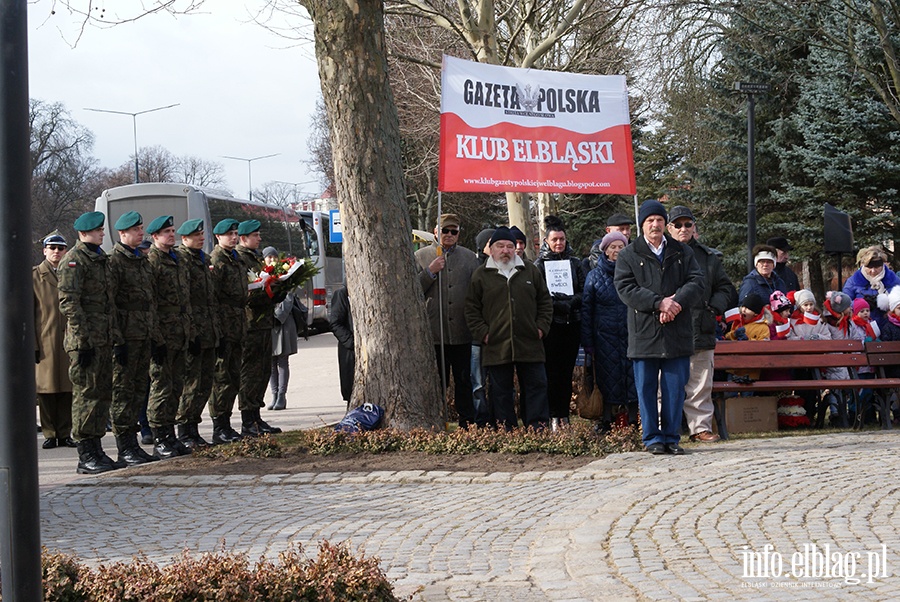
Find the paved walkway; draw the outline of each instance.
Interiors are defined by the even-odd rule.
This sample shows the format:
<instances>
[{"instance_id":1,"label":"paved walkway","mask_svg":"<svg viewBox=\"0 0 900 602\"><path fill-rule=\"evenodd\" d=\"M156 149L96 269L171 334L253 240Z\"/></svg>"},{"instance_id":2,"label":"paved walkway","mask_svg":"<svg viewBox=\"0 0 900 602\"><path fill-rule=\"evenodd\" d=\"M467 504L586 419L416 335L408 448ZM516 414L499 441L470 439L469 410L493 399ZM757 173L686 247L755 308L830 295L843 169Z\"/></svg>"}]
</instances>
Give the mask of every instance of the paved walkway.
<instances>
[{"instance_id":1,"label":"paved walkway","mask_svg":"<svg viewBox=\"0 0 900 602\"><path fill-rule=\"evenodd\" d=\"M126 560L139 549L157 562L166 562L185 547L197 552L231 549L273 557L293 541L312 549L323 539L349 542L380 558L399 595L419 591L416 600L562 601L589 600L900 600L900 460L896 451L900 432L870 432L725 443L705 446L683 457L657 457L644 453L616 454L574 471L513 474L427 472L270 475L263 477L142 477L138 471L119 471L47 490L41 498L43 545L75 553L89 562ZM827 544L829 576L817 571Z\"/></svg>"}]
</instances>

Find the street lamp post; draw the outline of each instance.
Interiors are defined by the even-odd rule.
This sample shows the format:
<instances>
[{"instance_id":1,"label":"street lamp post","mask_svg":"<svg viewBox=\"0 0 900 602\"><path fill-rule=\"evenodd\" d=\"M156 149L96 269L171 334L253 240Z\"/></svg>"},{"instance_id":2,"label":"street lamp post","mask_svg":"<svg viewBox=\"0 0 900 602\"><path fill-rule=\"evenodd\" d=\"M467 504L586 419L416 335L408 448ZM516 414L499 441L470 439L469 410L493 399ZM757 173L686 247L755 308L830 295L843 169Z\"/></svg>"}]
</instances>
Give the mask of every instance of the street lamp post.
<instances>
[{"instance_id":1,"label":"street lamp post","mask_svg":"<svg viewBox=\"0 0 900 602\"><path fill-rule=\"evenodd\" d=\"M768 92L771 87L767 84L761 83L735 82L734 89L747 95L748 105L748 225L748 259L749 271L754 269L752 251L756 243L756 214L755 191L755 95Z\"/></svg>"},{"instance_id":2,"label":"street lamp post","mask_svg":"<svg viewBox=\"0 0 900 602\"><path fill-rule=\"evenodd\" d=\"M312 183L318 182L318 180L313 180L302 182L297 182L277 181L277 180L273 183L278 183L288 185L293 187L292 193L293 199L295 205L298 201L297 187Z\"/></svg>"},{"instance_id":3,"label":"street lamp post","mask_svg":"<svg viewBox=\"0 0 900 602\"><path fill-rule=\"evenodd\" d=\"M252 200L252 179L251 162L262 159L269 158L280 155L280 153L276 153L263 156L259 156L251 158L247 158L232 156L220 156L223 158L245 161L248 163L248 182L249 200L253 201Z\"/></svg>"},{"instance_id":4,"label":"street lamp post","mask_svg":"<svg viewBox=\"0 0 900 602\"><path fill-rule=\"evenodd\" d=\"M136 118L139 115L171 108L181 105L179 103L178 103L137 112L128 112L111 110L107 110L91 108L85 108L84 110L96 112L126 115L132 116L133 120L134 154L134 183L139 183L139 169Z\"/></svg>"}]
</instances>

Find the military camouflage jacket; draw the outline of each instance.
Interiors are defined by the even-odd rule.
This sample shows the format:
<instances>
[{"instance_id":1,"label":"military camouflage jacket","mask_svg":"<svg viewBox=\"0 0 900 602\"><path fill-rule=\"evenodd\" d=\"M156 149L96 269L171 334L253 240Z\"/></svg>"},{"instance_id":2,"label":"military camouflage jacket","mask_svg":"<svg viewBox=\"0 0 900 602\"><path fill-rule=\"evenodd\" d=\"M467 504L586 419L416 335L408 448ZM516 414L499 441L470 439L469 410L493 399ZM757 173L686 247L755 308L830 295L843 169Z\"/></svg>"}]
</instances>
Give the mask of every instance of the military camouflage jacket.
<instances>
[{"instance_id":1,"label":"military camouflage jacket","mask_svg":"<svg viewBox=\"0 0 900 602\"><path fill-rule=\"evenodd\" d=\"M64 348L68 352L118 345L124 343L118 328L112 289L109 285L110 278L108 256L102 249L92 249L80 241L61 259L57 274L59 287L60 309L67 319L67 325L64 341Z\"/></svg>"},{"instance_id":2,"label":"military camouflage jacket","mask_svg":"<svg viewBox=\"0 0 900 602\"><path fill-rule=\"evenodd\" d=\"M245 313L246 317L248 330L254 330L271 329L274 325L274 307L277 302L270 298L264 289L260 288L250 292ZM259 252L245 247L239 244L236 248L238 255L245 267L245 273L251 271L255 273L261 273L265 265ZM279 302L285 297L282 296Z\"/></svg>"},{"instance_id":3,"label":"military camouflage jacket","mask_svg":"<svg viewBox=\"0 0 900 602\"><path fill-rule=\"evenodd\" d=\"M194 332L200 335L202 348L212 348L217 346L220 335L216 298L213 282L212 267L209 256L200 249L192 249L184 246L180 246L175 249L181 260L187 267L189 274L190 291L191 321Z\"/></svg>"},{"instance_id":4,"label":"military camouflage jacket","mask_svg":"<svg viewBox=\"0 0 900 602\"><path fill-rule=\"evenodd\" d=\"M235 250L229 251L220 246L216 245L211 255L211 262L213 267L212 274L215 296L218 303L217 310L222 331L227 340L234 342L241 342L246 329L245 310L248 292L248 284L247 271L242 262L239 258Z\"/></svg>"},{"instance_id":5,"label":"military camouflage jacket","mask_svg":"<svg viewBox=\"0 0 900 602\"><path fill-rule=\"evenodd\" d=\"M166 253L154 246L150 248L149 259L153 277L153 292L155 296L159 328L165 343L170 351L184 348L195 336L191 329L189 283L189 275L186 263L178 258L174 251Z\"/></svg>"},{"instance_id":6,"label":"military camouflage jacket","mask_svg":"<svg viewBox=\"0 0 900 602\"><path fill-rule=\"evenodd\" d=\"M152 273L148 259L139 251L133 250L119 242L115 246L109 259L110 275L110 287L113 292L119 329L125 340L154 340L158 345L163 342L158 329L155 300L152 290Z\"/></svg>"}]
</instances>

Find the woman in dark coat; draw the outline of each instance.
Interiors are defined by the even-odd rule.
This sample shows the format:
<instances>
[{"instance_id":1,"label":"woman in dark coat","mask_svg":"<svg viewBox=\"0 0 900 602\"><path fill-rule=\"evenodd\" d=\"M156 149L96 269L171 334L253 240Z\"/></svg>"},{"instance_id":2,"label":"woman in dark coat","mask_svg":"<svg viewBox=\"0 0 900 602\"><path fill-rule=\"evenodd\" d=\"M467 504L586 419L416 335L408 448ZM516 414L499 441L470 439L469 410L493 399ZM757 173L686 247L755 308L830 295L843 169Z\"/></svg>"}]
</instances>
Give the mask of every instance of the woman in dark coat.
<instances>
[{"instance_id":1,"label":"woman in dark coat","mask_svg":"<svg viewBox=\"0 0 900 602\"><path fill-rule=\"evenodd\" d=\"M569 421L569 410L572 397L572 379L579 348L581 327L581 305L585 276L582 270L580 258L576 257L567 242L564 224L557 216L546 216L545 223L547 233L540 251L540 256L535 262L547 282L547 262L568 262L567 271L572 287L572 295L554 291L552 283L548 282L552 298L553 309L552 324L543 341L546 358L545 363L547 378L549 409L552 430Z\"/></svg>"},{"instance_id":2,"label":"woman in dark coat","mask_svg":"<svg viewBox=\"0 0 900 602\"><path fill-rule=\"evenodd\" d=\"M749 293L755 293L766 302L775 291L787 292L788 289L783 280L775 272L777 250L773 247L766 245L756 245L753 249L752 253L754 257L754 269L743 278L740 288L738 298L743 300Z\"/></svg>"},{"instance_id":3,"label":"woman in dark coat","mask_svg":"<svg viewBox=\"0 0 900 602\"><path fill-rule=\"evenodd\" d=\"M581 341L586 353L593 357L594 379L604 398L602 429L609 430L612 420L612 409L615 404L627 407L630 423L637 424L638 403L631 360L627 356L628 339L627 318L628 309L618 296L614 284L615 263L619 253L629 242L621 232L610 232L603 237L600 247L603 252L599 257L597 265L587 276L582 299Z\"/></svg>"}]
</instances>

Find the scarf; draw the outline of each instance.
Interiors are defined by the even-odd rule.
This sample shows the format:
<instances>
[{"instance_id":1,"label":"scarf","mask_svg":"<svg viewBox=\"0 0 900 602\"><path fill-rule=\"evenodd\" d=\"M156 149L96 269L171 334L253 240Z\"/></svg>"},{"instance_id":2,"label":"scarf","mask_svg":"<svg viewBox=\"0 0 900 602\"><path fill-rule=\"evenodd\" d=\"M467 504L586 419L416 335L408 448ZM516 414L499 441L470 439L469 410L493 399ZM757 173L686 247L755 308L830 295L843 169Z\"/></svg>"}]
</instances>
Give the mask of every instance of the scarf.
<instances>
[{"instance_id":1,"label":"scarf","mask_svg":"<svg viewBox=\"0 0 900 602\"><path fill-rule=\"evenodd\" d=\"M870 284L872 288L880 294L887 294L887 290L882 281L888 268L884 267L883 268L878 275L871 277L860 267L860 271L862 274Z\"/></svg>"},{"instance_id":2,"label":"scarf","mask_svg":"<svg viewBox=\"0 0 900 602\"><path fill-rule=\"evenodd\" d=\"M816 325L820 323L819 315L816 313L804 312L801 318L796 322L799 324Z\"/></svg>"},{"instance_id":3,"label":"scarf","mask_svg":"<svg viewBox=\"0 0 900 602\"><path fill-rule=\"evenodd\" d=\"M871 338L872 342L877 339L878 335L873 327L873 323L865 319L858 315L852 317L852 322L859 327L865 330L867 338Z\"/></svg>"},{"instance_id":4,"label":"scarf","mask_svg":"<svg viewBox=\"0 0 900 602\"><path fill-rule=\"evenodd\" d=\"M837 312L832 308L830 299L826 299L824 303L824 308L827 313L826 317L836 321L833 325L846 335L849 331L849 325L848 316Z\"/></svg>"},{"instance_id":5,"label":"scarf","mask_svg":"<svg viewBox=\"0 0 900 602\"><path fill-rule=\"evenodd\" d=\"M900 327L900 316L896 316L893 312L887 315L890 322L896 326Z\"/></svg>"},{"instance_id":6,"label":"scarf","mask_svg":"<svg viewBox=\"0 0 900 602\"><path fill-rule=\"evenodd\" d=\"M777 312L772 312L773 323L770 327L771 338L781 340L786 339L791 328L790 320L784 318Z\"/></svg>"}]
</instances>

